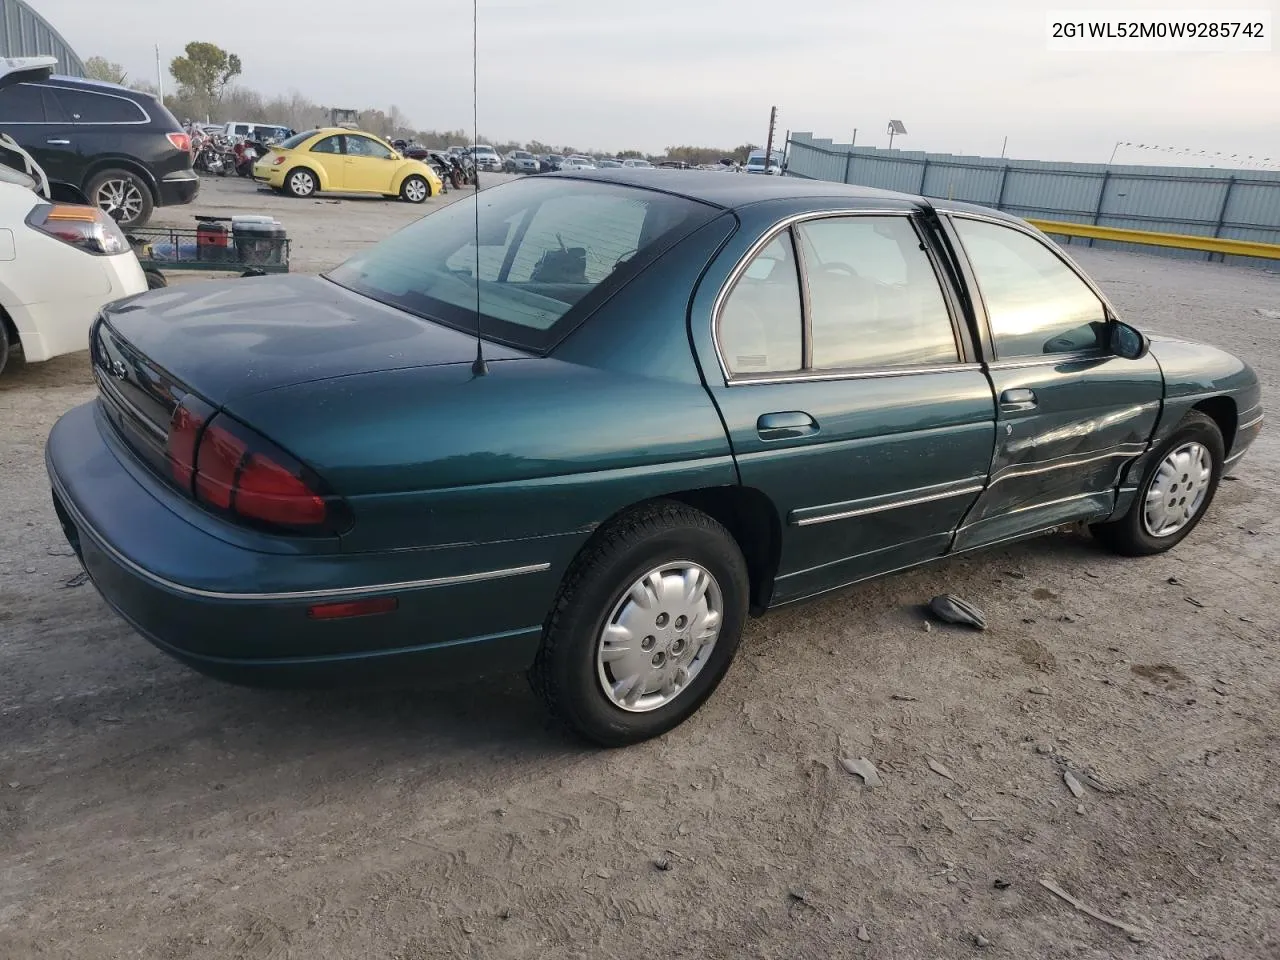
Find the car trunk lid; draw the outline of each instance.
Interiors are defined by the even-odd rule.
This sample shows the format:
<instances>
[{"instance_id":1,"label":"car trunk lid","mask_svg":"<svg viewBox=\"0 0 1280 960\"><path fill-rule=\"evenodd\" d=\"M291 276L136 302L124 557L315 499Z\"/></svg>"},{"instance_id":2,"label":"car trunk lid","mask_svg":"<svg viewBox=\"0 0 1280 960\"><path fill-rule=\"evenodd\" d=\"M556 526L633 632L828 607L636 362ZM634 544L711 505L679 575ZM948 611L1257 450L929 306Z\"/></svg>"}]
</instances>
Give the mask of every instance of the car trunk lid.
<instances>
[{"instance_id":1,"label":"car trunk lid","mask_svg":"<svg viewBox=\"0 0 1280 960\"><path fill-rule=\"evenodd\" d=\"M199 283L166 288L109 307L97 338L103 341L102 360L123 365L127 373L125 381L146 392L148 384L163 383L194 392L217 407L233 398L306 382L403 368L472 362L476 352L475 337L384 305L314 276L285 276ZM486 342L485 355L490 362L530 356L513 348ZM152 420L164 414L164 402L125 393ZM113 374L98 364L99 374Z\"/></svg>"}]
</instances>

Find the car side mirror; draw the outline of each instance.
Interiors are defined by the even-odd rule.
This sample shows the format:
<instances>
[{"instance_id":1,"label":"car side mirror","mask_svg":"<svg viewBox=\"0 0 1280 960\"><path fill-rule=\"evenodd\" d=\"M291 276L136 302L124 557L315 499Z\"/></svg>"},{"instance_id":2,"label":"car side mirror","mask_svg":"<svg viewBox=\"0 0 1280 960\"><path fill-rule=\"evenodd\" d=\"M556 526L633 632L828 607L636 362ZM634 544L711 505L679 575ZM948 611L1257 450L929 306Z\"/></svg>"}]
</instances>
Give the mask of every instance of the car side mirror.
<instances>
[{"instance_id":1,"label":"car side mirror","mask_svg":"<svg viewBox=\"0 0 1280 960\"><path fill-rule=\"evenodd\" d=\"M1146 356L1150 349L1150 341L1145 335L1135 328L1125 323L1118 321L1113 321L1109 326L1109 347L1111 354L1125 359L1138 360Z\"/></svg>"}]
</instances>

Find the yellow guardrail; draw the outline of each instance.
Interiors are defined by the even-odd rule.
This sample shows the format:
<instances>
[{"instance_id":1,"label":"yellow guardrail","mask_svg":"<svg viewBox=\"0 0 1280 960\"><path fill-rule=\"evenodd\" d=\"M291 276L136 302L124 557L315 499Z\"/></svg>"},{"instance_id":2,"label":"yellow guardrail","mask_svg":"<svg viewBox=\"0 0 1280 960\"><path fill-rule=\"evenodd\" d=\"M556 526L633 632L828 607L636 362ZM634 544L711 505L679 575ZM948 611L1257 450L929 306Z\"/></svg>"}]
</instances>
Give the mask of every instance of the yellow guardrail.
<instances>
[{"instance_id":1,"label":"yellow guardrail","mask_svg":"<svg viewBox=\"0 0 1280 960\"><path fill-rule=\"evenodd\" d=\"M1029 218L1028 222L1045 233L1070 236L1177 248L1239 256L1244 256L1280 260L1280 244L1158 232Z\"/></svg>"}]
</instances>

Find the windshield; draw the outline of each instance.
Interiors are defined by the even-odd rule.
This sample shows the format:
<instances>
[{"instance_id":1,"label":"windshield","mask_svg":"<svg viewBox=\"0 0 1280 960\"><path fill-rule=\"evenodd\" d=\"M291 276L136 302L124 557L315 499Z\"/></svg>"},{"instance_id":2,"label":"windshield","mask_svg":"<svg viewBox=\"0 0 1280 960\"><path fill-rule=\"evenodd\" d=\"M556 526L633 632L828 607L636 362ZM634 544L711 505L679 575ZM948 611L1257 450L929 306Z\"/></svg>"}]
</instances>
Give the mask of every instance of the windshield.
<instances>
[{"instance_id":1,"label":"windshield","mask_svg":"<svg viewBox=\"0 0 1280 960\"><path fill-rule=\"evenodd\" d=\"M481 306L481 329L486 337L540 353L550 349L584 317L673 242L714 216L715 209L687 199L618 185L568 180L518 181L489 189L480 194L480 246L477 254L476 201L458 201L426 217L327 274L328 278L348 289L416 315L464 331L475 331L477 295Z\"/></svg>"},{"instance_id":2,"label":"windshield","mask_svg":"<svg viewBox=\"0 0 1280 960\"><path fill-rule=\"evenodd\" d=\"M311 130L296 134L281 142L278 146L284 149L295 149L307 140L318 133L320 131L315 130Z\"/></svg>"}]
</instances>

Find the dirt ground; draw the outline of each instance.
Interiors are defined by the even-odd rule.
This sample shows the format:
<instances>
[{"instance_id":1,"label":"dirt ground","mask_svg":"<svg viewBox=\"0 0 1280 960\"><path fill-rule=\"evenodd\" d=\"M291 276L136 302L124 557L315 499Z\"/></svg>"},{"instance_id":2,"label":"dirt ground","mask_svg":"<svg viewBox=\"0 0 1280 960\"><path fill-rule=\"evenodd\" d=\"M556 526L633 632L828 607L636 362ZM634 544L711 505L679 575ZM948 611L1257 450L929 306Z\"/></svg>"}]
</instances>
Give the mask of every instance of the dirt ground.
<instances>
[{"instance_id":1,"label":"dirt ground","mask_svg":"<svg viewBox=\"0 0 1280 960\"><path fill-rule=\"evenodd\" d=\"M0 958L383 958L486 957L907 958L1280 958L1280 527L1268 478L1280 471L1280 438L1266 429L1195 535L1169 555L1143 560L1116 559L1079 534L1061 534L899 575L754 622L727 680L700 713L667 738L618 752L590 750L550 725L521 678L454 689L312 694L247 691L202 678L160 654L111 614L80 572L53 518L41 446L56 417L94 395L84 353L0 376L0 476L7 508L0 515ZM1253 270L1080 249L1079 257L1138 326L1209 339L1250 359L1272 397L1280 396L1280 276ZM324 267L423 211L382 201L297 204L230 182L206 191L203 208L277 211L296 239L295 267ZM948 590L981 605L992 625L985 634L926 625L919 605ZM1078 911L1038 883L1044 877L1101 914L1146 932L1145 943ZM873 760L884 784L869 790L841 767L840 756ZM1085 786L1078 800L1063 780L1068 770Z\"/></svg>"}]
</instances>

